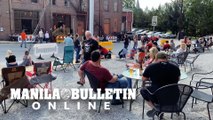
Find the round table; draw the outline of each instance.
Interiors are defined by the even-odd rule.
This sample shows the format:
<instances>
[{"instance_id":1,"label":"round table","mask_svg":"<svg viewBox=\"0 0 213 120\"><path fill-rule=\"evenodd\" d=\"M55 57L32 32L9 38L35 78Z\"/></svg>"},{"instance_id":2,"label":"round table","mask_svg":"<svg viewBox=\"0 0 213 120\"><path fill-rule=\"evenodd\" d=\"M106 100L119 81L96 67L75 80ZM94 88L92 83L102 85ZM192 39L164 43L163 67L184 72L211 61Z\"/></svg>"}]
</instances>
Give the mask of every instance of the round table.
<instances>
[{"instance_id":1,"label":"round table","mask_svg":"<svg viewBox=\"0 0 213 120\"><path fill-rule=\"evenodd\" d=\"M129 78L137 80L141 80L142 78L142 76L140 76L139 69L135 69L132 71L134 71L132 75L131 76L129 70L126 70L122 72L122 75L128 78ZM184 79L188 78L188 76L186 72L181 71L181 73L180 80L184 80Z\"/></svg>"},{"instance_id":2,"label":"round table","mask_svg":"<svg viewBox=\"0 0 213 120\"><path fill-rule=\"evenodd\" d=\"M129 71L130 70L126 70L121 74L124 76L128 78L139 80L143 79L142 78L142 76L140 76L139 69L133 69L133 74L131 75Z\"/></svg>"}]
</instances>

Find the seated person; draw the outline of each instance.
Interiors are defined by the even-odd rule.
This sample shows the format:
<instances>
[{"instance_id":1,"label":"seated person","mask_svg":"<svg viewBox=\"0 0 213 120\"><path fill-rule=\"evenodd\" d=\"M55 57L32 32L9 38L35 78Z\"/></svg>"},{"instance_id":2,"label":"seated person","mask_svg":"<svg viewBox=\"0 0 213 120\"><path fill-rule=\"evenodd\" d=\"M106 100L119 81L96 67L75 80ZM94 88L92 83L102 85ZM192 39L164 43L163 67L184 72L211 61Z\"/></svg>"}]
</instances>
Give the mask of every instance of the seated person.
<instances>
[{"instance_id":1,"label":"seated person","mask_svg":"<svg viewBox=\"0 0 213 120\"><path fill-rule=\"evenodd\" d=\"M169 41L166 41L166 42L163 47L163 50L167 51L168 50L169 50L171 46L170 47Z\"/></svg>"},{"instance_id":2,"label":"seated person","mask_svg":"<svg viewBox=\"0 0 213 120\"><path fill-rule=\"evenodd\" d=\"M123 48L118 54L120 59L122 58L126 58L126 54L128 53L128 49L127 48Z\"/></svg>"},{"instance_id":3,"label":"seated person","mask_svg":"<svg viewBox=\"0 0 213 120\"><path fill-rule=\"evenodd\" d=\"M138 58L137 62L141 64L143 64L145 58L145 54L146 55L144 50L142 49L138 49L139 51Z\"/></svg>"},{"instance_id":4,"label":"seated person","mask_svg":"<svg viewBox=\"0 0 213 120\"><path fill-rule=\"evenodd\" d=\"M174 40L170 40L170 44L171 48L169 48L173 51L176 51L176 49L175 45Z\"/></svg>"},{"instance_id":5,"label":"seated person","mask_svg":"<svg viewBox=\"0 0 213 120\"><path fill-rule=\"evenodd\" d=\"M110 74L109 70L108 70L102 66L100 62L101 62L101 56L99 52L100 51L93 51L91 55L91 60L90 60L86 62L81 66L79 71L78 72L80 79L80 81L76 83L83 85L84 83L85 85L85 78L84 71L86 70L97 78L98 81L99 79L100 85L100 86L102 89L107 88L127 88L128 83L127 82L126 78L122 77L119 77L115 75L114 76ZM122 104L120 100L114 100L115 96L113 96L113 100L111 104L113 105Z\"/></svg>"},{"instance_id":6,"label":"seated person","mask_svg":"<svg viewBox=\"0 0 213 120\"><path fill-rule=\"evenodd\" d=\"M32 60L30 54L29 56L29 51L25 51L25 54L23 58L23 62L19 65L22 66L31 66L32 64Z\"/></svg>"},{"instance_id":7,"label":"seated person","mask_svg":"<svg viewBox=\"0 0 213 120\"><path fill-rule=\"evenodd\" d=\"M212 37L210 37L207 41L207 46L209 47L213 46L213 44Z\"/></svg>"},{"instance_id":8,"label":"seated person","mask_svg":"<svg viewBox=\"0 0 213 120\"><path fill-rule=\"evenodd\" d=\"M157 41L153 42L153 47L156 47L158 51L162 50L159 48L161 47L159 47L157 42L155 42Z\"/></svg>"},{"instance_id":9,"label":"seated person","mask_svg":"<svg viewBox=\"0 0 213 120\"><path fill-rule=\"evenodd\" d=\"M138 54L137 58L136 63L127 63L126 66L128 67L141 68L142 70L142 64L144 63L145 55L146 55L143 49L140 48L139 47L138 52L137 56Z\"/></svg>"},{"instance_id":10,"label":"seated person","mask_svg":"<svg viewBox=\"0 0 213 120\"><path fill-rule=\"evenodd\" d=\"M16 61L16 56L14 55L13 54L11 50L8 50L6 54L5 60L6 58L6 63L7 67L11 67L18 66L17 62Z\"/></svg>"},{"instance_id":11,"label":"seated person","mask_svg":"<svg viewBox=\"0 0 213 120\"><path fill-rule=\"evenodd\" d=\"M99 45L99 50L101 55L104 56L105 59L111 59L111 51L110 51L107 49Z\"/></svg>"},{"instance_id":12,"label":"seated person","mask_svg":"<svg viewBox=\"0 0 213 120\"><path fill-rule=\"evenodd\" d=\"M146 50L149 51L153 46L153 42L151 40L147 43L146 48Z\"/></svg>"},{"instance_id":13,"label":"seated person","mask_svg":"<svg viewBox=\"0 0 213 120\"><path fill-rule=\"evenodd\" d=\"M145 67L154 62L156 58L156 53L157 55L158 51L156 47L152 47L149 51L149 59L146 61L145 62L143 66Z\"/></svg>"},{"instance_id":14,"label":"seated person","mask_svg":"<svg viewBox=\"0 0 213 120\"><path fill-rule=\"evenodd\" d=\"M137 52L135 49L132 49L130 53L130 59L134 59L135 55Z\"/></svg>"},{"instance_id":15,"label":"seated person","mask_svg":"<svg viewBox=\"0 0 213 120\"><path fill-rule=\"evenodd\" d=\"M186 52L187 48L185 43L181 43L180 46L176 51L171 54L171 57L174 57L172 58L176 57L181 54L185 52Z\"/></svg>"},{"instance_id":16,"label":"seated person","mask_svg":"<svg viewBox=\"0 0 213 120\"><path fill-rule=\"evenodd\" d=\"M143 74L142 79L144 81L149 80L153 83L150 84L152 85L146 88L148 89L142 88L140 92L143 98L147 101L149 106L153 108L153 104L158 102L157 101L154 97L155 96L150 95L147 89L151 92L153 93L154 92L159 88L166 85L171 84L178 83L180 76L180 71L178 67L173 64L169 63L167 59L167 54L164 52L158 52L156 56L156 62L148 66L145 70ZM149 117L153 117L155 114L156 113L154 109L151 110L147 112L147 114ZM172 99L171 97L170 99Z\"/></svg>"}]
</instances>

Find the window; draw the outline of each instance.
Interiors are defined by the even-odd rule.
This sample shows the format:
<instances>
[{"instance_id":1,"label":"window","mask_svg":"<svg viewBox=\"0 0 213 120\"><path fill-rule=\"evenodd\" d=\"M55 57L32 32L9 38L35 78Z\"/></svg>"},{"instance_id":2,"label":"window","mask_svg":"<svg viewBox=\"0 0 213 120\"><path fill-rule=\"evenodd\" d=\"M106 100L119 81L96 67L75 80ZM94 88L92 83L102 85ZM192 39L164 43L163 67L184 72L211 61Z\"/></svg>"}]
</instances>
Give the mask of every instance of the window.
<instances>
[{"instance_id":1,"label":"window","mask_svg":"<svg viewBox=\"0 0 213 120\"><path fill-rule=\"evenodd\" d=\"M56 0L52 0L52 5L56 5Z\"/></svg>"},{"instance_id":2,"label":"window","mask_svg":"<svg viewBox=\"0 0 213 120\"><path fill-rule=\"evenodd\" d=\"M117 12L118 10L118 2L116 1L114 1L114 12Z\"/></svg>"},{"instance_id":3,"label":"window","mask_svg":"<svg viewBox=\"0 0 213 120\"><path fill-rule=\"evenodd\" d=\"M69 1L68 0L64 0L64 5L68 7L69 7Z\"/></svg>"},{"instance_id":4,"label":"window","mask_svg":"<svg viewBox=\"0 0 213 120\"><path fill-rule=\"evenodd\" d=\"M104 0L104 9L105 11L109 11L109 4L108 0Z\"/></svg>"},{"instance_id":5,"label":"window","mask_svg":"<svg viewBox=\"0 0 213 120\"><path fill-rule=\"evenodd\" d=\"M31 0L32 3L38 3L38 0Z\"/></svg>"}]
</instances>

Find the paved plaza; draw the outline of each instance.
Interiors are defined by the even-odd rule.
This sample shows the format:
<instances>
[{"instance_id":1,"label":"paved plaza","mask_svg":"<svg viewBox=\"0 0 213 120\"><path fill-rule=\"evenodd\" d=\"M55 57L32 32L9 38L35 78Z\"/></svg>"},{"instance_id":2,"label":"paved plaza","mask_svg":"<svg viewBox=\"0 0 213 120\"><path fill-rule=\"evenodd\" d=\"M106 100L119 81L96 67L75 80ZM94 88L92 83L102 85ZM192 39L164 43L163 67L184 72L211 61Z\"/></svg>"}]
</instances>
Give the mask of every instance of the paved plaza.
<instances>
[{"instance_id":1,"label":"paved plaza","mask_svg":"<svg viewBox=\"0 0 213 120\"><path fill-rule=\"evenodd\" d=\"M124 108L120 105L116 106L110 106L111 109L108 111L102 109L100 114L93 110L88 110L88 101L80 101L81 105L80 106L81 110L77 110L77 105L75 104L79 101L66 101L70 110L64 110L64 101L57 101L57 110L48 110L47 101L39 101L41 104L41 108L37 111L32 109L31 105L33 101L29 101L29 106L26 108L19 104L15 104L7 114L5 114L0 110L0 120L142 120L142 98L140 95L133 104L132 107L132 111L129 111L129 101L125 101ZM75 83L79 80L77 71L72 68L68 68L68 71L64 73L64 71L59 69L53 72L58 78L53 82L53 87L62 89L63 88L90 88L88 80L85 85L82 87ZM180 81L179 83L189 84L191 79L191 75L196 72L205 72L213 70L213 49L211 49L201 54L195 63L195 68L191 71L189 66L187 69L188 78ZM191 105L191 97L187 103L183 111L186 113L187 120L208 120L207 110L206 107L206 103L199 101L192 110ZM0 66L1 68L6 66L5 61L5 54L8 48L13 51L17 58L18 63L20 63L24 54L25 48L20 48L19 44L0 44L0 55L2 56L0 59ZM131 60L120 60L113 56L113 59L107 60L102 60L102 65L109 69L111 73L119 74L126 69L126 63L133 61ZM119 43L115 43L113 51L114 56L117 55L118 51L122 49L123 45L123 41ZM56 54L57 57L63 57L63 44L58 44L59 48L59 54ZM179 120L183 119L183 115L178 116L174 115L173 120ZM44 61L55 60L48 56L44 56L45 60ZM33 48L30 52L34 61L38 61L33 54ZM170 114L165 114L165 119L168 120L170 119ZM150 109L146 104L145 109L145 113ZM213 105L210 105L211 114L213 112ZM145 116L144 120L152 119ZM192 56L195 54L189 54ZM182 68L181 66L181 70L185 70Z\"/></svg>"}]
</instances>

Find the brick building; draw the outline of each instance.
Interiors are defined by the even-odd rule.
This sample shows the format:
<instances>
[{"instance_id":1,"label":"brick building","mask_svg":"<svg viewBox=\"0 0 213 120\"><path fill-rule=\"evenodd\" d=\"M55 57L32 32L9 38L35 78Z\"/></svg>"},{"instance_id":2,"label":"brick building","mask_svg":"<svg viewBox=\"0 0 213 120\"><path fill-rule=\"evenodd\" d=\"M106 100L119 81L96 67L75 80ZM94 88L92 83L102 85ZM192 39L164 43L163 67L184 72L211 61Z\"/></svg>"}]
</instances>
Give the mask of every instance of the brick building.
<instances>
[{"instance_id":1,"label":"brick building","mask_svg":"<svg viewBox=\"0 0 213 120\"><path fill-rule=\"evenodd\" d=\"M65 24L65 27L70 30L71 33L77 33L82 35L87 28L88 30L89 0L0 0L0 39L8 39L8 36L15 33L20 33L24 28L28 34L37 33L39 28L43 28L45 30L49 31L56 27L60 24ZM122 0L95 0L94 30L94 34L101 35L106 34L110 34L114 32L120 32L122 27Z\"/></svg>"}]
</instances>

